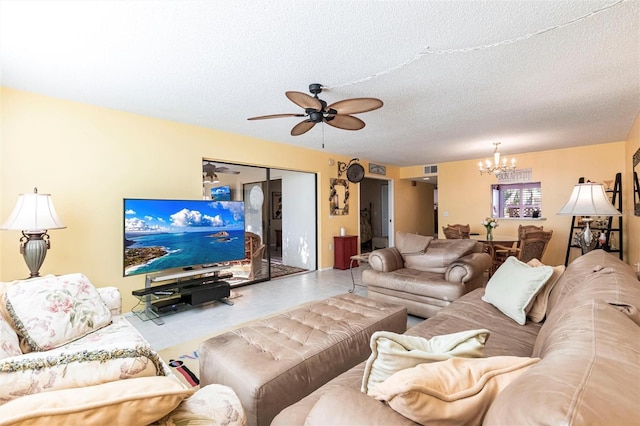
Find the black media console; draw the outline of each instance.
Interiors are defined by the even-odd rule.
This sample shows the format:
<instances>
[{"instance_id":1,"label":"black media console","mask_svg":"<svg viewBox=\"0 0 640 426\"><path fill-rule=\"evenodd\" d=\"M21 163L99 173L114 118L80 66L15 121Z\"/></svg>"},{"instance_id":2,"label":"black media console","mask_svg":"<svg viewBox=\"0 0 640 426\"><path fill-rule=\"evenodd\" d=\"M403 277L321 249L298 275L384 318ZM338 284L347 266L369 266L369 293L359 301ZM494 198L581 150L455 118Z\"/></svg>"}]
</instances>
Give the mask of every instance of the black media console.
<instances>
[{"instance_id":1,"label":"black media console","mask_svg":"<svg viewBox=\"0 0 640 426\"><path fill-rule=\"evenodd\" d=\"M180 272L173 274L147 276L145 282L145 288L132 291L132 295L136 296L143 304L143 309L132 311L143 320L151 319L158 325L165 323L159 318L164 314L186 310L205 303L218 300L229 305L234 305L228 298L230 294L230 285L225 279L234 276L229 272L224 272L223 268L214 267Z\"/></svg>"}]
</instances>

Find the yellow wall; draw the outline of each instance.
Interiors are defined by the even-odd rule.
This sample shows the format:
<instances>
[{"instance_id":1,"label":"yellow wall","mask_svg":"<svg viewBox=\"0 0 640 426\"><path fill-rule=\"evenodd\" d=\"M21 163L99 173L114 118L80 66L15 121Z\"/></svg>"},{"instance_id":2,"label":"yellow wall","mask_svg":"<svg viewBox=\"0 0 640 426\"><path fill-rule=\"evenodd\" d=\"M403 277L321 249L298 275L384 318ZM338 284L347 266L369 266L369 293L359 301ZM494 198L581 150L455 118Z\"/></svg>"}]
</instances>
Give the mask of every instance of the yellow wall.
<instances>
[{"instance_id":1,"label":"yellow wall","mask_svg":"<svg viewBox=\"0 0 640 426\"><path fill-rule=\"evenodd\" d=\"M395 231L414 233L430 236L434 234L434 185L420 182L414 182L404 179L395 182L395 192L394 196L395 204Z\"/></svg>"},{"instance_id":2,"label":"yellow wall","mask_svg":"<svg viewBox=\"0 0 640 426\"><path fill-rule=\"evenodd\" d=\"M554 265L564 264L571 223L571 216L557 216L557 212L567 200L573 187L581 177L598 182L614 178L617 171L625 175L628 164L625 154L625 142L612 143L515 155L520 169L532 168L533 181L540 181L542 189L542 213L544 220L525 220L501 219L494 234L517 236L517 229L519 224L532 224L544 226L545 230L553 230L553 236L542 261ZM486 233L480 222L491 213L491 185L497 183L497 179L489 175L480 175L476 166L481 159L471 160L439 164L438 177L438 193L439 223L457 223L470 224L472 232ZM629 240L627 228L624 233L625 243ZM623 192L628 193L627 189L623 185Z\"/></svg>"},{"instance_id":3,"label":"yellow wall","mask_svg":"<svg viewBox=\"0 0 640 426\"><path fill-rule=\"evenodd\" d=\"M638 114L634 123L629 133L626 143L626 147L624 160L627 167L627 171L623 178L623 199L624 205L623 209L625 214L623 218L628 237L625 242L627 255L625 258L627 262L637 268L636 264L640 262L640 217L634 215L634 208L633 204L634 198L632 176L632 158L635 152L640 149L640 114ZM640 164L635 170L640 174Z\"/></svg>"},{"instance_id":4,"label":"yellow wall","mask_svg":"<svg viewBox=\"0 0 640 426\"><path fill-rule=\"evenodd\" d=\"M318 173L318 197L319 269L333 266L333 254L328 245L343 226L355 233L359 223L357 209L358 185L351 184L353 205L349 216L329 216L329 179L337 176L337 165L329 166L328 158L346 162L351 160L331 153L295 147L194 126L37 95L0 87L0 222L8 217L20 193L31 192L36 185L41 193L51 193L58 213L67 229L50 231L52 246L41 270L42 274L54 273L84 272L97 286L114 285L120 288L124 298L124 309L129 310L135 303L130 291L144 285L144 276L122 278L122 199L126 197L200 199L202 195L201 161L203 157L223 161ZM0 280L6 281L25 277L29 273L18 250L19 231L0 231ZM387 166L387 178L397 178L398 167Z\"/></svg>"}]
</instances>

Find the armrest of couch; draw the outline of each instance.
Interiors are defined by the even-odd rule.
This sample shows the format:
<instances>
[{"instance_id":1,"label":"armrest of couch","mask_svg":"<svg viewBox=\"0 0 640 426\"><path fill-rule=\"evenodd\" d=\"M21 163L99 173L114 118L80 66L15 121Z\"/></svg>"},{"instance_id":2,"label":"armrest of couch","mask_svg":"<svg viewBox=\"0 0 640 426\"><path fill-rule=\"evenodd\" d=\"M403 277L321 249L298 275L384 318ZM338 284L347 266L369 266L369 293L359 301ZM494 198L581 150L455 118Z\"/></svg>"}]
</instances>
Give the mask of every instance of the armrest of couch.
<instances>
[{"instance_id":1,"label":"armrest of couch","mask_svg":"<svg viewBox=\"0 0 640 426\"><path fill-rule=\"evenodd\" d=\"M101 287L96 289L100 296L111 313L111 315L120 315L122 312L122 300L120 292L117 287Z\"/></svg>"},{"instance_id":2,"label":"armrest of couch","mask_svg":"<svg viewBox=\"0 0 640 426\"><path fill-rule=\"evenodd\" d=\"M482 275L484 271L490 268L492 263L492 259L490 255L486 253L471 253L471 254L464 256L453 262L448 266L445 272L445 277L446 281L464 283L470 281L477 277Z\"/></svg>"},{"instance_id":3,"label":"armrest of couch","mask_svg":"<svg viewBox=\"0 0 640 426\"><path fill-rule=\"evenodd\" d=\"M402 268L404 265L404 261L399 251L396 247L389 247L372 251L369 257L369 264L372 269L381 272L390 272Z\"/></svg>"}]
</instances>

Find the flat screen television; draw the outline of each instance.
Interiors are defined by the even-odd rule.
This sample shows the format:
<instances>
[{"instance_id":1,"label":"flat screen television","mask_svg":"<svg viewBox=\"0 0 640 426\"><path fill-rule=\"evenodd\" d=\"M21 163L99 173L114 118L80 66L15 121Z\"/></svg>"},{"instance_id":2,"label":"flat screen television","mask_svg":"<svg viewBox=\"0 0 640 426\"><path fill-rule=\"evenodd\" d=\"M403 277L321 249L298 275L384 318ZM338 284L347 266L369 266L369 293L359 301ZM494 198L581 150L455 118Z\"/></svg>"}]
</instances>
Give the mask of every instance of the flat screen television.
<instances>
[{"instance_id":1,"label":"flat screen television","mask_svg":"<svg viewBox=\"0 0 640 426\"><path fill-rule=\"evenodd\" d=\"M124 217L124 276L153 273L170 269L213 266L220 263L244 259L245 255L244 230L245 222L244 201L178 200L148 199L124 199L123 207Z\"/></svg>"},{"instance_id":2,"label":"flat screen television","mask_svg":"<svg viewBox=\"0 0 640 426\"><path fill-rule=\"evenodd\" d=\"M217 201L227 201L231 200L231 190L229 185L225 185L227 186L222 186L211 188L211 194L212 200Z\"/></svg>"}]
</instances>

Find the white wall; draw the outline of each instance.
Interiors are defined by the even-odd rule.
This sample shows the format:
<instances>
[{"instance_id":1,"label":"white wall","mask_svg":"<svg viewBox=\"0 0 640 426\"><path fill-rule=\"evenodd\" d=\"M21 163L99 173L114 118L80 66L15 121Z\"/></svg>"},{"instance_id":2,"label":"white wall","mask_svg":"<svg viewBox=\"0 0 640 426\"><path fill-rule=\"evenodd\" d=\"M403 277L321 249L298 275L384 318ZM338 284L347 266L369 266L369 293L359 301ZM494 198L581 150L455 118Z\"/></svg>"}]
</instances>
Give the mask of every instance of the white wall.
<instances>
[{"instance_id":1,"label":"white wall","mask_svg":"<svg viewBox=\"0 0 640 426\"><path fill-rule=\"evenodd\" d=\"M316 185L315 174L309 173L278 171L282 173L282 202L283 206L282 231L282 244L283 264L314 270L317 268L316 261L317 256L316 249L316 198L315 189Z\"/></svg>"}]
</instances>

